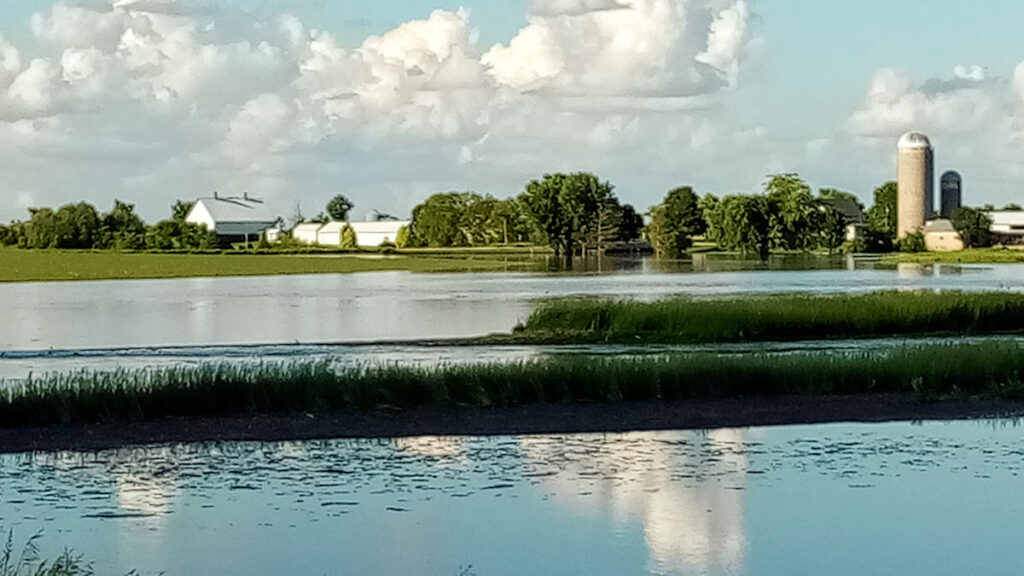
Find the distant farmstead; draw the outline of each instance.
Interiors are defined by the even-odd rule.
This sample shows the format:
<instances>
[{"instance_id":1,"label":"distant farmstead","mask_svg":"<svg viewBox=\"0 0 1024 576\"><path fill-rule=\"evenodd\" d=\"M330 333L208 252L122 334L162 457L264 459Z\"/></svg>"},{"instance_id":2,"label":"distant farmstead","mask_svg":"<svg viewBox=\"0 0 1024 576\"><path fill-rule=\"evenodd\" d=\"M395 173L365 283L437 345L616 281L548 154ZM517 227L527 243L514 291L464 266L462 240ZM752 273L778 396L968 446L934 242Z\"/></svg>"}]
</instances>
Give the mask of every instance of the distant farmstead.
<instances>
[{"instance_id":1,"label":"distant farmstead","mask_svg":"<svg viewBox=\"0 0 1024 576\"><path fill-rule=\"evenodd\" d=\"M198 198L185 220L190 223L204 225L210 230L216 233L221 244L257 241L267 230L272 228L277 224L278 218L272 215L262 200L251 198L247 195L240 197L225 197L216 194L212 197Z\"/></svg>"},{"instance_id":2,"label":"distant farmstead","mask_svg":"<svg viewBox=\"0 0 1024 576\"><path fill-rule=\"evenodd\" d=\"M358 246L370 248L377 247L390 243L396 243L400 229L409 226L412 222L405 220L378 220L358 222L330 221L324 224L312 223L305 223L297 225L292 232L292 237L296 240L307 244L334 247L341 246L341 232L345 226L350 226L355 233Z\"/></svg>"}]
</instances>

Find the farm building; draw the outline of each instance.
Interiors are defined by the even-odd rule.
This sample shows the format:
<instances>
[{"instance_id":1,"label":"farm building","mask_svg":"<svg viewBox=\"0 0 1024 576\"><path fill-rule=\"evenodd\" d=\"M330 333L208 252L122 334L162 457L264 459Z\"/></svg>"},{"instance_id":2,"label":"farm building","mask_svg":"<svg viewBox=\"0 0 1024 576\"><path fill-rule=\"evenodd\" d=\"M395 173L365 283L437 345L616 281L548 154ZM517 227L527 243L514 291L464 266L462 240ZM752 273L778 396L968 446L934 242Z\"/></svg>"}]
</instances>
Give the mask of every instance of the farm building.
<instances>
[{"instance_id":1,"label":"farm building","mask_svg":"<svg viewBox=\"0 0 1024 576\"><path fill-rule=\"evenodd\" d=\"M292 230L292 239L308 244L318 244L318 232L324 225L320 223L299 223Z\"/></svg>"},{"instance_id":2,"label":"farm building","mask_svg":"<svg viewBox=\"0 0 1024 576\"><path fill-rule=\"evenodd\" d=\"M258 240L265 231L277 225L278 218L272 215L262 200L251 198L246 195L242 197L222 197L215 193L213 197L198 198L186 217L187 222L206 226L210 230L216 233L222 245L241 242L253 242Z\"/></svg>"},{"instance_id":3,"label":"farm building","mask_svg":"<svg viewBox=\"0 0 1024 576\"><path fill-rule=\"evenodd\" d=\"M987 213L992 219L991 231L998 241L1007 244L1018 244L1024 242L1024 211L991 211Z\"/></svg>"},{"instance_id":4,"label":"farm building","mask_svg":"<svg viewBox=\"0 0 1024 576\"><path fill-rule=\"evenodd\" d=\"M385 243L396 243L398 232L403 226L409 226L412 222L397 220L381 220L379 221L352 222L351 225L357 236L358 245L362 246L373 247L380 246Z\"/></svg>"}]
</instances>

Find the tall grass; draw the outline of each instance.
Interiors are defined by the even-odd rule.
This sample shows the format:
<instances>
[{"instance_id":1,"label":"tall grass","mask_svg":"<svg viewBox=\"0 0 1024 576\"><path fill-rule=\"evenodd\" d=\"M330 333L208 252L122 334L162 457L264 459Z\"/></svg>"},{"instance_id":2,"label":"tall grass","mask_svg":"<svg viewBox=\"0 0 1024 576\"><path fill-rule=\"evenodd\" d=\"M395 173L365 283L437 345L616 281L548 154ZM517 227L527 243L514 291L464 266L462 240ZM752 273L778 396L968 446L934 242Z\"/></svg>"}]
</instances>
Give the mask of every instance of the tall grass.
<instances>
[{"instance_id":1,"label":"tall grass","mask_svg":"<svg viewBox=\"0 0 1024 576\"><path fill-rule=\"evenodd\" d=\"M0 576L93 576L94 572L92 566L70 550L66 550L53 560L49 561L40 559L39 541L42 537L42 533L37 533L26 541L19 552L15 548L13 531L9 531L0 553Z\"/></svg>"},{"instance_id":2,"label":"tall grass","mask_svg":"<svg viewBox=\"0 0 1024 576\"><path fill-rule=\"evenodd\" d=\"M990 342L979 344L907 346L883 352L723 355L706 352L638 357L552 357L509 364L457 365L428 368L379 364L335 371L327 361L301 361L247 365L209 364L200 366L43 376L18 384L7 384L0 400L0 427L19 427L102 422L142 421L170 416L213 416L403 408L422 406L503 406L539 403L586 402L793 394L819 395L888 392L916 392L926 397L957 392L1020 397L1024 370L1024 351L1013 342Z\"/></svg>"},{"instance_id":3,"label":"tall grass","mask_svg":"<svg viewBox=\"0 0 1024 576\"><path fill-rule=\"evenodd\" d=\"M850 295L772 295L710 300L674 299L651 302L568 299L552 301L539 306L514 336L519 340L542 341L697 343L841 338L935 333L976 334L1024 330L1024 294L1007 293L917 292L887 292Z\"/></svg>"}]
</instances>

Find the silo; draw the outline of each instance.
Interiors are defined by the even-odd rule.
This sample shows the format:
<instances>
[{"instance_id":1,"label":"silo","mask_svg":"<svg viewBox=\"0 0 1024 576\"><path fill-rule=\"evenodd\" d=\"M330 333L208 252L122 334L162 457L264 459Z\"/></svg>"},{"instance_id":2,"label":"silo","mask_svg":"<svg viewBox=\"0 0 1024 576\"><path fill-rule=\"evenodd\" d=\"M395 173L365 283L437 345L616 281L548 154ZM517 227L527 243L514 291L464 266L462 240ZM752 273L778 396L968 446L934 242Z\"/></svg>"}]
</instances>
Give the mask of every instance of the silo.
<instances>
[{"instance_id":1,"label":"silo","mask_svg":"<svg viewBox=\"0 0 1024 576\"><path fill-rule=\"evenodd\" d=\"M960 174L955 171L946 171L941 178L941 218L950 219L954 211L962 206L962 178Z\"/></svg>"},{"instance_id":2,"label":"silo","mask_svg":"<svg viewBox=\"0 0 1024 576\"><path fill-rule=\"evenodd\" d=\"M897 213L898 225L897 230L899 239L903 239L909 234L923 229L926 221L934 216L934 194L933 149L927 136L917 132L906 133L898 142L898 202Z\"/></svg>"}]
</instances>

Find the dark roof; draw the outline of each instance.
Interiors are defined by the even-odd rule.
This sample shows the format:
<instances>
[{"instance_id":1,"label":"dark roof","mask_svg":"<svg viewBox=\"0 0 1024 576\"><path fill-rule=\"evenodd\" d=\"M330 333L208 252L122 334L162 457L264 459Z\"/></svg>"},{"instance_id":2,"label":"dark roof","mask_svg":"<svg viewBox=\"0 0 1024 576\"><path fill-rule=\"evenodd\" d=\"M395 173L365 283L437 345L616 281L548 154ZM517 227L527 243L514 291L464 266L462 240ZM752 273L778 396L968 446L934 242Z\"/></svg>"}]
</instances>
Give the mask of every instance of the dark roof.
<instances>
[{"instance_id":1,"label":"dark roof","mask_svg":"<svg viewBox=\"0 0 1024 576\"><path fill-rule=\"evenodd\" d=\"M859 224L865 222L864 212L856 201L850 198L831 198L820 200L823 204L828 205L840 212L843 216L847 224Z\"/></svg>"}]
</instances>

